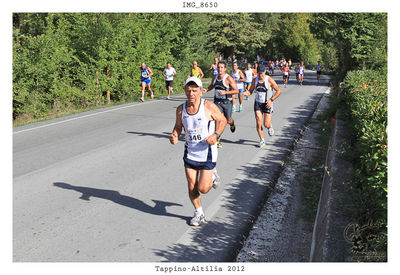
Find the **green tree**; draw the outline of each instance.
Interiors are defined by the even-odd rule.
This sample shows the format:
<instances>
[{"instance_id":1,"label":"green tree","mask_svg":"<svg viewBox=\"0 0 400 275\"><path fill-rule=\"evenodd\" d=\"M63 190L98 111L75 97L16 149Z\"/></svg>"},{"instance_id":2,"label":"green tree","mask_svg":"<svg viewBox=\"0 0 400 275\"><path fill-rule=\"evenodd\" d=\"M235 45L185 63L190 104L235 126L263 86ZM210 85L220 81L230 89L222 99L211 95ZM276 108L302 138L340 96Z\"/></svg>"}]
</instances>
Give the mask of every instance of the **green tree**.
<instances>
[{"instance_id":1,"label":"green tree","mask_svg":"<svg viewBox=\"0 0 400 275\"><path fill-rule=\"evenodd\" d=\"M213 14L211 22L210 21L208 42L209 49L213 49L224 54L225 57L232 57L233 59L238 55L246 53L249 49L253 50L263 47L266 41L261 29L262 25L254 21L248 13L232 14L234 13L225 13Z\"/></svg>"},{"instance_id":2,"label":"green tree","mask_svg":"<svg viewBox=\"0 0 400 275\"><path fill-rule=\"evenodd\" d=\"M260 28L261 34L263 41L263 46L255 48L248 48L245 54L250 57L255 59L257 55L264 57L271 60L277 57L282 55L281 50L279 47L275 38L276 37L276 33L279 29L279 23L283 14L279 13L253 13L249 16L257 23L260 24Z\"/></svg>"},{"instance_id":3,"label":"green tree","mask_svg":"<svg viewBox=\"0 0 400 275\"><path fill-rule=\"evenodd\" d=\"M282 15L279 25L279 29L275 32L275 38L278 42L280 48L280 52L283 56L290 57L295 60L301 60L307 63L316 63L320 57L320 54L317 42L310 30L310 26L309 22L311 18L311 14L301 13L297 13L295 14L286 14Z\"/></svg>"},{"instance_id":4,"label":"green tree","mask_svg":"<svg viewBox=\"0 0 400 275\"><path fill-rule=\"evenodd\" d=\"M386 67L387 61L387 14L383 13L323 13L321 14L315 14L311 24L312 32L320 39L326 43L332 43L337 52L338 61L342 76L348 71L365 67L376 68Z\"/></svg>"}]
</instances>

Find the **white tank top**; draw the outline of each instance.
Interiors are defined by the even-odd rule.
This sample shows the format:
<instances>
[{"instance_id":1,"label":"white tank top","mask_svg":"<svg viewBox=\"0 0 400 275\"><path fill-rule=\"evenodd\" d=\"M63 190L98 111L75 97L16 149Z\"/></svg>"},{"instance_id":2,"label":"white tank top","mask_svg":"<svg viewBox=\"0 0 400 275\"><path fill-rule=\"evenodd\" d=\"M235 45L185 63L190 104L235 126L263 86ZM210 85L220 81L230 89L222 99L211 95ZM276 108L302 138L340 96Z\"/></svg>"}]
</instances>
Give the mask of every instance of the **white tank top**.
<instances>
[{"instance_id":1,"label":"white tank top","mask_svg":"<svg viewBox=\"0 0 400 275\"><path fill-rule=\"evenodd\" d=\"M231 75L232 77L235 81L237 85L238 89L243 89L244 87L244 86L243 82L239 81L239 82L236 81L240 79L240 73L239 75L240 70L239 69L236 73L232 72Z\"/></svg>"},{"instance_id":2,"label":"white tank top","mask_svg":"<svg viewBox=\"0 0 400 275\"><path fill-rule=\"evenodd\" d=\"M186 108L186 102L183 104L182 121L185 131L185 151L184 158L199 162L205 162L211 160L211 162L217 162L217 144L209 145L205 140L205 138L215 133L215 121L208 119L206 115L204 105L205 99L201 99L201 102L197 113L192 115L187 113Z\"/></svg>"},{"instance_id":3,"label":"white tank top","mask_svg":"<svg viewBox=\"0 0 400 275\"><path fill-rule=\"evenodd\" d=\"M252 69L247 70L243 71L245 72L245 76L246 82L251 83L253 79L253 73Z\"/></svg>"}]
</instances>

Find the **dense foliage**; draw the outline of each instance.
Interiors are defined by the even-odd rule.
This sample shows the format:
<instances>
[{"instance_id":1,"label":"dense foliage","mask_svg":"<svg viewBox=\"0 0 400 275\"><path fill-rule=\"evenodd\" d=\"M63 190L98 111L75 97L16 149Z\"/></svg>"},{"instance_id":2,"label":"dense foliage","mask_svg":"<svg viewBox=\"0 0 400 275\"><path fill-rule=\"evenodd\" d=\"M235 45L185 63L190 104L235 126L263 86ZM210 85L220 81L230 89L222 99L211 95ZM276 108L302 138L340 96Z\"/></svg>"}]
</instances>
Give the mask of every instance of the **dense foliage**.
<instances>
[{"instance_id":1,"label":"dense foliage","mask_svg":"<svg viewBox=\"0 0 400 275\"><path fill-rule=\"evenodd\" d=\"M328 69L345 71L363 66L372 67L386 66L387 14L344 13L325 14L287 13L140 13L13 13L13 119L23 118L28 120L76 109L82 109L107 103L105 95L109 91L112 102L121 102L137 100L141 91L139 68L141 62L145 62L154 72L152 83L153 89L158 95L166 92L162 72L168 60L179 74L175 78L175 88L180 90L193 61L196 60L209 78L208 69L215 55L233 59L242 56L253 62L258 56L267 60L284 58L315 64L319 59Z\"/></svg>"},{"instance_id":2,"label":"dense foliage","mask_svg":"<svg viewBox=\"0 0 400 275\"><path fill-rule=\"evenodd\" d=\"M388 151L387 128L387 77L385 73L381 71L371 71L352 71L347 74L344 84L345 90L345 101L350 112L354 147L353 153L356 185L360 192L360 197L359 207L364 217L364 221L382 219L386 219L387 203L387 155Z\"/></svg>"},{"instance_id":3,"label":"dense foliage","mask_svg":"<svg viewBox=\"0 0 400 275\"><path fill-rule=\"evenodd\" d=\"M208 22L208 15L202 14L194 17L183 14L93 14L13 14L13 119L25 114L32 118L36 118L70 109L100 105L105 103L105 92L110 91L111 101L118 102L138 99L140 91L140 63L145 62L153 71L152 89L157 93L166 92L162 72L168 60L179 73L175 78L176 87L180 87L184 80L184 76L188 73L192 62L196 59L203 68L209 64L215 54L211 51L206 51L204 44L205 29L197 27L200 21Z\"/></svg>"},{"instance_id":4,"label":"dense foliage","mask_svg":"<svg viewBox=\"0 0 400 275\"><path fill-rule=\"evenodd\" d=\"M325 46L321 53L325 62L331 64L336 71L342 78L346 75L347 71L361 69L379 69L386 68L387 64L387 14L379 13L327 13L325 14L315 14L310 25L311 31L317 35L315 36L325 42Z\"/></svg>"}]
</instances>

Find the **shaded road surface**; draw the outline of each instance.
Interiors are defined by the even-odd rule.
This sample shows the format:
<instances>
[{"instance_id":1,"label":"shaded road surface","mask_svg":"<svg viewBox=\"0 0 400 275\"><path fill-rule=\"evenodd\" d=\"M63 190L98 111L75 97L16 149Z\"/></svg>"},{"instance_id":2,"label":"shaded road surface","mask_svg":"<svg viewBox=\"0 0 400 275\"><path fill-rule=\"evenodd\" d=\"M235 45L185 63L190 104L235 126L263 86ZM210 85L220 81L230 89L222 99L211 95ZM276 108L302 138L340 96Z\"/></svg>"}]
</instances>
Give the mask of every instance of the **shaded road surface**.
<instances>
[{"instance_id":1,"label":"shaded road surface","mask_svg":"<svg viewBox=\"0 0 400 275\"><path fill-rule=\"evenodd\" d=\"M244 102L244 112L233 114L238 129L233 135L227 126L222 138L223 148L219 149L218 170L223 182L219 189L210 191L203 199L203 206L209 223L199 228L189 227L188 223L193 213L193 208L188 198L182 158L184 145L182 140L175 146L170 145L168 138L175 121L175 108L185 100L184 95L175 95L168 101L163 99L123 105L16 128L13 133L13 257L15 261L125 261L144 262L183 261L198 262L231 261L257 210L273 185L283 160L300 128L310 115L328 84L327 78L317 84L314 72L307 72L303 86L296 85L293 73L288 88L282 87L281 75L275 77L283 92L275 104L273 123L276 134L272 139L266 134L267 149L259 150L253 110L254 95ZM213 96L211 92L203 95L210 100Z\"/></svg>"}]
</instances>

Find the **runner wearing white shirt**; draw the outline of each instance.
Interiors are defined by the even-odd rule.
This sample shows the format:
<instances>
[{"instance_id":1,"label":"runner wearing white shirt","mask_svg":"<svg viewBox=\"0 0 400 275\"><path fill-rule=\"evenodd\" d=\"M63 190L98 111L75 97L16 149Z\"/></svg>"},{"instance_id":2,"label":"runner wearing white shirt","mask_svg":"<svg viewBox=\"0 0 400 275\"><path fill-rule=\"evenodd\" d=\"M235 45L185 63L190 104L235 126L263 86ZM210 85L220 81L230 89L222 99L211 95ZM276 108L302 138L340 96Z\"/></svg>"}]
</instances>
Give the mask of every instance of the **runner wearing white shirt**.
<instances>
[{"instance_id":1,"label":"runner wearing white shirt","mask_svg":"<svg viewBox=\"0 0 400 275\"><path fill-rule=\"evenodd\" d=\"M239 70L237 62L233 62L233 69L231 73L231 77L235 80L237 87L239 91L238 97L239 99L239 112L243 112L242 101L242 93L244 90L244 85L245 79L244 75L241 70ZM232 102L233 106L232 108L232 112L235 112L236 110L236 106L235 95L232 95Z\"/></svg>"},{"instance_id":2,"label":"runner wearing white shirt","mask_svg":"<svg viewBox=\"0 0 400 275\"><path fill-rule=\"evenodd\" d=\"M249 90L250 89L254 74L252 68L251 64L249 63L247 63L247 68L244 72L245 77L244 88L245 90ZM248 98L246 95L245 99L248 100Z\"/></svg>"},{"instance_id":3,"label":"runner wearing white shirt","mask_svg":"<svg viewBox=\"0 0 400 275\"><path fill-rule=\"evenodd\" d=\"M172 88L173 80L173 76L177 74L176 73L175 69L171 66L170 62L168 62L166 67L163 72L163 76L165 77L166 81L166 87L168 91L168 94L167 99L170 99L171 92Z\"/></svg>"},{"instance_id":4,"label":"runner wearing white shirt","mask_svg":"<svg viewBox=\"0 0 400 275\"><path fill-rule=\"evenodd\" d=\"M227 121L216 105L210 101L202 99L203 89L201 80L196 77L191 77L186 80L185 87L185 92L187 99L184 103L177 107L176 114L176 122L172 133L169 138L172 145L178 144L178 139L183 129L185 130L185 148L183 157L186 177L188 183L189 197L195 209L194 215L189 224L193 226L198 226L206 222L201 200L201 193L204 194L208 193L211 187L216 188L220 183L220 179L215 168L216 166L218 152L216 144L217 140L224 131Z\"/></svg>"}]
</instances>

